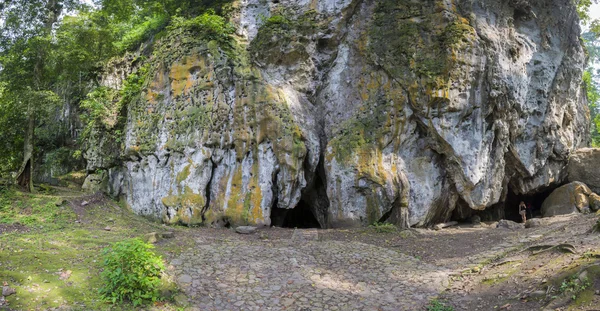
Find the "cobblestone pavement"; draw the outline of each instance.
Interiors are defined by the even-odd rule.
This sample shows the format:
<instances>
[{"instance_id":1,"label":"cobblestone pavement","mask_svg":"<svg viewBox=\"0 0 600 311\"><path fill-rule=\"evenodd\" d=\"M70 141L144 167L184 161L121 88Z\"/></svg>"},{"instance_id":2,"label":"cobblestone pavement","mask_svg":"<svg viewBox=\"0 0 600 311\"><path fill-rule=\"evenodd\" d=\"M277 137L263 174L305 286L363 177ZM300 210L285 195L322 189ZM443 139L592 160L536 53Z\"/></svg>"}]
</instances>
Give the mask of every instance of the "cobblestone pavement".
<instances>
[{"instance_id":1,"label":"cobblestone pavement","mask_svg":"<svg viewBox=\"0 0 600 311\"><path fill-rule=\"evenodd\" d=\"M324 241L294 238L285 240L267 241L229 238L221 239L197 238L195 247L189 249L169 262L176 281L190 302L191 310L292 310L296 311L349 310L420 310L443 290L447 284L449 270L422 262L416 258L405 255L397 251L358 242Z\"/></svg>"}]
</instances>

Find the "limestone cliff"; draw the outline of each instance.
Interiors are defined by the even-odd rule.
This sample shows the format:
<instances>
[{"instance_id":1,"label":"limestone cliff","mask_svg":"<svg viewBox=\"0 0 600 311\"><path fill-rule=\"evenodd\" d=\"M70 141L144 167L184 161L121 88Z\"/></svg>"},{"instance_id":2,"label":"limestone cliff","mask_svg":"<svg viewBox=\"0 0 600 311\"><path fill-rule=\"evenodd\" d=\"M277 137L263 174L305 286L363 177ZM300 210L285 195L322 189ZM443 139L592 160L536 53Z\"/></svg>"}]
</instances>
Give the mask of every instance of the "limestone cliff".
<instances>
[{"instance_id":1,"label":"limestone cliff","mask_svg":"<svg viewBox=\"0 0 600 311\"><path fill-rule=\"evenodd\" d=\"M444 0L426 1L394 0L363 1L359 0L244 0L235 2L230 17L237 35L225 46L212 38L185 31L174 30L154 42L146 59L107 74L106 83L118 89L128 72L143 72L146 78L138 97L124 109L123 146L116 154L94 147L87 151L88 171L107 170L107 190L114 195L122 195L134 211L173 223L199 224L242 223L270 225L282 211L306 205L323 227L390 221L402 226L426 225L449 218L454 210L484 210L504 201L509 188L516 193L534 193L565 180L565 165L570 152L587 144L589 111L580 85L585 56L579 40L579 20L571 0L497 1Z\"/></svg>"}]
</instances>

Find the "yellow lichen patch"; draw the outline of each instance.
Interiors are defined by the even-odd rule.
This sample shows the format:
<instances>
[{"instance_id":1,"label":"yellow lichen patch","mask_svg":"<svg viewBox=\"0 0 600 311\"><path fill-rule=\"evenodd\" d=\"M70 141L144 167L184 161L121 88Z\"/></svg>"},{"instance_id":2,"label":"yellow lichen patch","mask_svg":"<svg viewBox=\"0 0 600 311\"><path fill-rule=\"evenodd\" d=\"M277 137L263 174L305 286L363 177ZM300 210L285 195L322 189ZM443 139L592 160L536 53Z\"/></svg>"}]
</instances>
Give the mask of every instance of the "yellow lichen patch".
<instances>
[{"instance_id":1,"label":"yellow lichen patch","mask_svg":"<svg viewBox=\"0 0 600 311\"><path fill-rule=\"evenodd\" d=\"M229 198L227 201L227 208L225 211L225 216L229 218L230 222L237 224L242 224L245 222L242 215L244 210L244 202L241 198L241 194L245 192L243 188L242 181L242 167L238 166L231 179L230 189L229 194Z\"/></svg>"},{"instance_id":2,"label":"yellow lichen patch","mask_svg":"<svg viewBox=\"0 0 600 311\"><path fill-rule=\"evenodd\" d=\"M185 57L179 62L172 64L170 72L169 77L171 81L171 87L174 97L180 96L184 94L184 91L188 92L192 88L194 84L194 80L192 77L192 73L206 68L206 61L202 58L197 55L193 55L191 56Z\"/></svg>"},{"instance_id":3,"label":"yellow lichen patch","mask_svg":"<svg viewBox=\"0 0 600 311\"><path fill-rule=\"evenodd\" d=\"M189 177L191 168L192 168L193 164L192 165L191 163L184 167L184 168L181 172L177 174L176 180L177 184L181 183Z\"/></svg>"},{"instance_id":4,"label":"yellow lichen patch","mask_svg":"<svg viewBox=\"0 0 600 311\"><path fill-rule=\"evenodd\" d=\"M162 202L166 207L176 209L177 216L170 219L170 223L177 223L179 222L189 224L198 224L202 223L202 216L201 214L202 210L206 204L206 200L203 195L194 193L192 189L186 186L183 194L172 195L162 198Z\"/></svg>"},{"instance_id":5,"label":"yellow lichen patch","mask_svg":"<svg viewBox=\"0 0 600 311\"><path fill-rule=\"evenodd\" d=\"M261 207L262 203L262 190L259 184L259 165L255 164L252 168L252 177L249 184L248 188L250 196L246 198L244 204L248 211L247 222L250 224L255 224L264 223L264 217L263 212Z\"/></svg>"}]
</instances>

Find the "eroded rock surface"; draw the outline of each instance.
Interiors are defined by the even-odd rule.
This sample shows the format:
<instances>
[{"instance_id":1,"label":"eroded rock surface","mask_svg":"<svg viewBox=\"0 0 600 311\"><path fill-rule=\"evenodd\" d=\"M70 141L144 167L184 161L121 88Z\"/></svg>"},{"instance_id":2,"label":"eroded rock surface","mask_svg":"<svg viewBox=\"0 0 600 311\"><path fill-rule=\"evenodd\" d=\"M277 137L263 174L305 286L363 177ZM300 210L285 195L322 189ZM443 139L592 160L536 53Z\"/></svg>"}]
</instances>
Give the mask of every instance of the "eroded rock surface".
<instances>
[{"instance_id":1,"label":"eroded rock surface","mask_svg":"<svg viewBox=\"0 0 600 311\"><path fill-rule=\"evenodd\" d=\"M584 183L578 182L574 182L560 187L553 191L544 201L542 205L542 213L543 217L549 217L559 215L564 215L579 212L589 211L590 201L589 197L594 194ZM595 203L596 194L593 198Z\"/></svg>"},{"instance_id":2,"label":"eroded rock surface","mask_svg":"<svg viewBox=\"0 0 600 311\"><path fill-rule=\"evenodd\" d=\"M598 174L598 168L600 168L600 149L594 148L582 148L571 154L568 164L568 180L571 182L579 181L585 183L593 192L598 193L600 192L600 174Z\"/></svg>"},{"instance_id":3,"label":"eroded rock surface","mask_svg":"<svg viewBox=\"0 0 600 311\"><path fill-rule=\"evenodd\" d=\"M102 161L102 151L85 153L92 163L117 163L106 169L112 195L122 195L135 211L173 223L270 225L273 208L292 209L301 203L307 205L321 227L363 225L384 220L403 226L426 225L447 220L457 205L480 211L505 200L508 186L516 193L534 193L566 179L565 165L571 152L587 144L589 115L580 84L585 58L579 39L579 21L573 4L570 0L527 1L525 6L508 1L410 1L406 0L352 1L270 1L249 0L237 2L232 18L239 37L231 47L178 30L156 42L146 62L135 65L149 74L138 99L127 107L123 147L118 161ZM106 84L117 89L123 85L118 78L131 69L112 70ZM88 172L97 169L88 162Z\"/></svg>"}]
</instances>

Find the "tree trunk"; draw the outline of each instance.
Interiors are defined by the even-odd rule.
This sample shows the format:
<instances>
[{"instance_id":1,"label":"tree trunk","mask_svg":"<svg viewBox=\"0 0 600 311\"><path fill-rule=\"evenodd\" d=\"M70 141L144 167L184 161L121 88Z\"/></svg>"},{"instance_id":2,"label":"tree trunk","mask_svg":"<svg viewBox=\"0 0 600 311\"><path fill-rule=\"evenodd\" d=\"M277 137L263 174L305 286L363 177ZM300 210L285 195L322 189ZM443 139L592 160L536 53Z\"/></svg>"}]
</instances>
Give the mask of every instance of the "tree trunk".
<instances>
[{"instance_id":1,"label":"tree trunk","mask_svg":"<svg viewBox=\"0 0 600 311\"><path fill-rule=\"evenodd\" d=\"M33 181L33 161L34 133L35 121L33 112L30 106L28 112L28 123L25 136L24 143L24 153L23 162L17 176L17 184L19 185L27 191L34 192Z\"/></svg>"},{"instance_id":2,"label":"tree trunk","mask_svg":"<svg viewBox=\"0 0 600 311\"><path fill-rule=\"evenodd\" d=\"M17 177L17 183L27 191L34 192L33 181L33 167L34 161L33 157L34 149L34 142L35 120L36 114L35 109L30 100L27 107L27 114L28 122L24 142L24 148L23 161ZM50 35L54 24L56 23L62 12L63 6L61 0L49 0L46 4L44 22L44 30L43 35ZM45 51L38 51L38 58L34 68L34 77L35 89L38 91L42 89L44 73L43 73L45 62Z\"/></svg>"}]
</instances>

